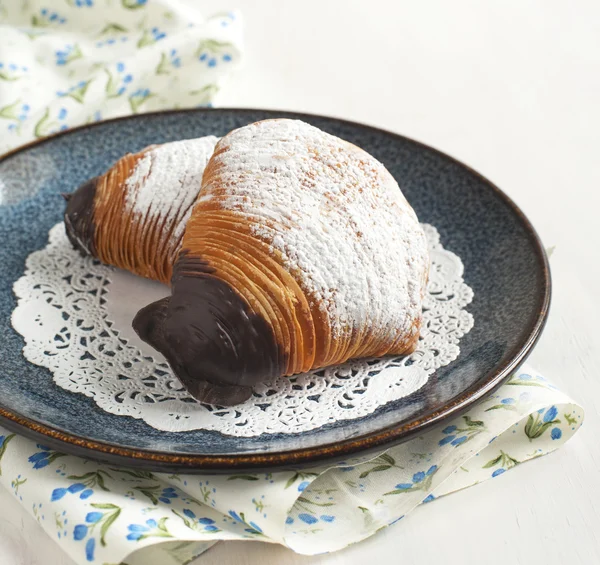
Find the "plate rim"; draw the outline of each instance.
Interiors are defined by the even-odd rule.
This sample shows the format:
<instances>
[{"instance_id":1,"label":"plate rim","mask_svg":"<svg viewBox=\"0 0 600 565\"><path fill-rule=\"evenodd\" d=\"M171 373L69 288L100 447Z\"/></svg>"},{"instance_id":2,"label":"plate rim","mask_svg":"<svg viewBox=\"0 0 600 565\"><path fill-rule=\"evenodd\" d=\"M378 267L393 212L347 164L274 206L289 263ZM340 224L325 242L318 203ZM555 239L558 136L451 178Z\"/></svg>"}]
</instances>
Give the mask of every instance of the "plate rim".
<instances>
[{"instance_id":1,"label":"plate rim","mask_svg":"<svg viewBox=\"0 0 600 565\"><path fill-rule=\"evenodd\" d=\"M490 188L514 213L534 244L534 251L542 267L542 296L541 307L526 330L527 336L521 345L516 346L512 357L497 369L488 372L482 381L469 387L456 398L435 411L402 424L392 424L379 430L338 442L274 453L223 454L219 455L192 454L177 452L170 453L139 448L129 448L72 434L34 420L14 410L0 406L0 423L10 430L34 440L40 440L54 448L79 456L131 467L142 467L156 471L219 472L267 470L271 471L317 465L371 452L384 447L389 448L423 433L444 420L457 416L498 387L524 362L540 338L548 317L552 291L552 284L548 258L540 238L533 225L517 204L494 183L461 161L425 143L386 129L355 121L331 116L288 110L260 108L221 107L217 108L194 108L167 110L122 116L79 126L28 142L0 155L0 163L20 153L82 130L95 128L104 124L162 115L190 114L263 112L289 114L299 117L334 120L352 126L356 126L395 137L435 153L467 170Z\"/></svg>"}]
</instances>

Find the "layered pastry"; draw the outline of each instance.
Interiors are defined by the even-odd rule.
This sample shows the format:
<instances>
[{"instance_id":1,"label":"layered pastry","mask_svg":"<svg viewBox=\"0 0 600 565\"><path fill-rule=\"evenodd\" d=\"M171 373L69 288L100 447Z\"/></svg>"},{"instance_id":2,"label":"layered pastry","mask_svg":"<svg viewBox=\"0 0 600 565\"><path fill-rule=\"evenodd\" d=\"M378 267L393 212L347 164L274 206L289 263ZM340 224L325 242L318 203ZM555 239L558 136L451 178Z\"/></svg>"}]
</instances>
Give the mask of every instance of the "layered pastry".
<instances>
[{"instance_id":1,"label":"layered pastry","mask_svg":"<svg viewBox=\"0 0 600 565\"><path fill-rule=\"evenodd\" d=\"M64 217L67 234L72 244L84 254L90 254L105 263L166 284L170 283L172 269L181 244L186 225L201 187L204 170L219 138L212 136L149 146L138 153L125 155L104 174L91 179L72 194L63 195L68 202Z\"/></svg>"},{"instance_id":2,"label":"layered pastry","mask_svg":"<svg viewBox=\"0 0 600 565\"><path fill-rule=\"evenodd\" d=\"M208 162L197 161L194 179L203 167L202 181L189 184L186 194L172 199L172 179L188 177L197 139L147 149L138 155L125 157L108 172L80 188L69 200L64 221L73 245L103 261L170 284L171 295L140 310L132 325L141 337L165 356L187 390L200 401L229 406L246 400L259 383L339 363L354 358L412 353L418 342L429 263L426 240L416 216L391 175L381 163L360 148L300 121L280 119L258 122L233 131L217 142Z\"/></svg>"}]
</instances>

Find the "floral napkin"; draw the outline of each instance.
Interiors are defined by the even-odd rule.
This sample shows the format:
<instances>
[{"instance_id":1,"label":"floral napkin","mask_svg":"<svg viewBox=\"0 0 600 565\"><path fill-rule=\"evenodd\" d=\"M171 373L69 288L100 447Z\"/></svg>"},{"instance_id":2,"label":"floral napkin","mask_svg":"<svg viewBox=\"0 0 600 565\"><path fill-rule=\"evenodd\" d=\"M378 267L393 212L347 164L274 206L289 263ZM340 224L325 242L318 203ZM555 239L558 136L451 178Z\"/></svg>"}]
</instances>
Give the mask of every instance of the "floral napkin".
<instances>
[{"instance_id":1,"label":"floral napkin","mask_svg":"<svg viewBox=\"0 0 600 565\"><path fill-rule=\"evenodd\" d=\"M335 468L323 467L294 471L224 475L169 475L109 466L63 454L0 429L0 483L12 491L24 506L77 563L119 563L126 560L128 565L157 563L184 564L219 540L257 540L283 544L297 552L310 555L334 551L371 536L380 529L397 522L418 505L497 476L530 459L547 454L566 442L581 426L584 411L529 366L515 373L502 387L464 415L446 423L413 440L365 460L349 460Z\"/></svg>"},{"instance_id":2,"label":"floral napkin","mask_svg":"<svg viewBox=\"0 0 600 565\"><path fill-rule=\"evenodd\" d=\"M240 59L242 46L241 16L234 12L219 13L206 18L198 11L198 3L191 0L37 0L4 2L0 0L0 154L17 145L76 125L129 114L169 108L205 106L211 103L223 80Z\"/></svg>"},{"instance_id":3,"label":"floral napkin","mask_svg":"<svg viewBox=\"0 0 600 565\"><path fill-rule=\"evenodd\" d=\"M0 480L77 563L145 565L174 565L186 563L219 540L244 539L281 543L304 555L338 550L396 522L420 504L502 474L527 460L549 453L569 439L582 424L583 410L535 371L526 367L512 376L501 388L466 414L444 424L415 439L370 458L349 460L333 468L322 467L273 473L222 475L168 475L108 466L57 452L0 428ZM240 15L226 12L205 19L191 0L34 0L8 3L0 1L0 153L35 138L87 122L149 110L205 105L211 102L222 80L239 60L242 46Z\"/></svg>"}]
</instances>

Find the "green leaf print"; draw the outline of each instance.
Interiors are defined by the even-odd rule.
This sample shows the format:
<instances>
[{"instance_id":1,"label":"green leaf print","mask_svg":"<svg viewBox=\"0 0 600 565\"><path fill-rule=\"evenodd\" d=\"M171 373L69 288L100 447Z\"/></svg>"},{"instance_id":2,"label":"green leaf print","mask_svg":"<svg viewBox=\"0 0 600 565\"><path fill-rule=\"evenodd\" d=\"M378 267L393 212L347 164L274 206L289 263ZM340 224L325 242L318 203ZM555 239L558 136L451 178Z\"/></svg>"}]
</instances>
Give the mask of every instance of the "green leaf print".
<instances>
[{"instance_id":1,"label":"green leaf print","mask_svg":"<svg viewBox=\"0 0 600 565\"><path fill-rule=\"evenodd\" d=\"M433 478L439 469L435 464L426 471L421 471L414 474L410 483L399 483L394 490L384 493L384 496L402 494L409 492L419 491L427 491L431 489Z\"/></svg>"},{"instance_id":2,"label":"green leaf print","mask_svg":"<svg viewBox=\"0 0 600 565\"><path fill-rule=\"evenodd\" d=\"M146 2L144 0L144 2L137 0L121 0L121 5L122 3L123 8L131 10L137 10L145 7Z\"/></svg>"},{"instance_id":3,"label":"green leaf print","mask_svg":"<svg viewBox=\"0 0 600 565\"><path fill-rule=\"evenodd\" d=\"M26 483L28 479L27 478L23 479L19 479L20 475L12 481L11 482L11 486L14 490L15 495L18 495L20 486Z\"/></svg>"},{"instance_id":4,"label":"green leaf print","mask_svg":"<svg viewBox=\"0 0 600 565\"><path fill-rule=\"evenodd\" d=\"M215 84L209 84L198 90L190 91L188 95L199 98L195 102L199 105L208 104L212 99L219 91L219 87Z\"/></svg>"},{"instance_id":5,"label":"green leaf print","mask_svg":"<svg viewBox=\"0 0 600 565\"><path fill-rule=\"evenodd\" d=\"M71 48L63 59L66 65L74 61L83 57L82 51L81 50L78 44L75 44L72 49Z\"/></svg>"},{"instance_id":6,"label":"green leaf print","mask_svg":"<svg viewBox=\"0 0 600 565\"><path fill-rule=\"evenodd\" d=\"M9 442L15 437L15 434L11 434L4 437L0 436L0 463L2 459L4 455ZM0 477L2 474L2 470L0 465Z\"/></svg>"},{"instance_id":7,"label":"green leaf print","mask_svg":"<svg viewBox=\"0 0 600 565\"><path fill-rule=\"evenodd\" d=\"M325 502L321 503L321 502L312 501L304 497L299 497L297 500L296 504L301 503L308 504L321 507L329 507L335 505L335 503L333 502Z\"/></svg>"},{"instance_id":8,"label":"green leaf print","mask_svg":"<svg viewBox=\"0 0 600 565\"><path fill-rule=\"evenodd\" d=\"M482 468L490 468L497 465L501 460L502 459L502 455L499 455L498 457L487 462Z\"/></svg>"},{"instance_id":9,"label":"green leaf print","mask_svg":"<svg viewBox=\"0 0 600 565\"><path fill-rule=\"evenodd\" d=\"M467 426L476 428L480 428L485 427L485 425L483 421L477 420L473 420L467 415L463 417Z\"/></svg>"},{"instance_id":10,"label":"green leaf print","mask_svg":"<svg viewBox=\"0 0 600 565\"><path fill-rule=\"evenodd\" d=\"M500 454L495 458L489 461L481 467L484 469L491 468L500 465L501 468L505 470L514 467L521 462L506 453L500 449Z\"/></svg>"},{"instance_id":11,"label":"green leaf print","mask_svg":"<svg viewBox=\"0 0 600 565\"><path fill-rule=\"evenodd\" d=\"M551 420L553 421L544 422L539 418L539 414L536 413L535 416L530 414L526 425L524 430L527 437L531 440L536 439L542 436L547 429L556 424L560 423L559 419Z\"/></svg>"},{"instance_id":12,"label":"green leaf print","mask_svg":"<svg viewBox=\"0 0 600 565\"><path fill-rule=\"evenodd\" d=\"M539 379L538 377L531 377L530 375L518 374L514 373L510 378L505 384L513 386L523 386L536 387L549 388L543 379Z\"/></svg>"},{"instance_id":13,"label":"green leaf print","mask_svg":"<svg viewBox=\"0 0 600 565\"><path fill-rule=\"evenodd\" d=\"M317 476L319 474L317 473L305 472L301 472L297 471L299 472L295 472L293 476L288 479L284 488L286 489L290 487L298 480L304 480L308 478Z\"/></svg>"},{"instance_id":14,"label":"green leaf print","mask_svg":"<svg viewBox=\"0 0 600 565\"><path fill-rule=\"evenodd\" d=\"M170 72L170 67L171 67L169 58L167 56L164 52L161 54L161 58L155 72L158 75L165 74L169 74Z\"/></svg>"},{"instance_id":15,"label":"green leaf print","mask_svg":"<svg viewBox=\"0 0 600 565\"><path fill-rule=\"evenodd\" d=\"M9 81L14 81L19 80L20 77L14 75L10 75L8 72L4 71L0 71L0 80Z\"/></svg>"},{"instance_id":16,"label":"green leaf print","mask_svg":"<svg viewBox=\"0 0 600 565\"><path fill-rule=\"evenodd\" d=\"M103 470L99 470L97 471L92 471L80 476L76 475L69 475L67 478L74 481L80 482L84 484L89 488L93 488L97 486L105 491L109 491L105 484L104 479L104 475L108 478L112 478L109 473Z\"/></svg>"},{"instance_id":17,"label":"green leaf print","mask_svg":"<svg viewBox=\"0 0 600 565\"><path fill-rule=\"evenodd\" d=\"M130 95L128 99L130 104L131 109L133 113L137 113L142 105L150 98L156 96L150 93L148 89L140 89L131 95Z\"/></svg>"},{"instance_id":18,"label":"green leaf print","mask_svg":"<svg viewBox=\"0 0 600 565\"><path fill-rule=\"evenodd\" d=\"M125 27L119 24L115 23L108 23L101 31L99 35L114 35L124 33L128 31Z\"/></svg>"},{"instance_id":19,"label":"green leaf print","mask_svg":"<svg viewBox=\"0 0 600 565\"><path fill-rule=\"evenodd\" d=\"M233 480L237 480L237 479L241 480L250 481L257 481L260 479L255 475L233 475L228 477L227 481Z\"/></svg>"},{"instance_id":20,"label":"green leaf print","mask_svg":"<svg viewBox=\"0 0 600 565\"><path fill-rule=\"evenodd\" d=\"M100 542L103 547L106 547L106 542L105 537L108 531L121 514L121 508L116 505L108 503L92 503L91 507L101 510L108 510L108 512L103 513L102 517L91 527L93 528L100 524Z\"/></svg>"},{"instance_id":21,"label":"green leaf print","mask_svg":"<svg viewBox=\"0 0 600 565\"><path fill-rule=\"evenodd\" d=\"M514 411L516 410L516 407L510 404L497 404L485 410L485 412L502 409Z\"/></svg>"},{"instance_id":22,"label":"green leaf print","mask_svg":"<svg viewBox=\"0 0 600 565\"><path fill-rule=\"evenodd\" d=\"M20 108L21 102L22 101L18 100L13 103L6 106L0 108L0 118L8 119L11 120L18 121L18 116L17 109Z\"/></svg>"},{"instance_id":23,"label":"green leaf print","mask_svg":"<svg viewBox=\"0 0 600 565\"><path fill-rule=\"evenodd\" d=\"M564 412L564 417L566 421L569 425L575 425L577 422L576 418L570 416L569 414L565 413Z\"/></svg>"},{"instance_id":24,"label":"green leaf print","mask_svg":"<svg viewBox=\"0 0 600 565\"><path fill-rule=\"evenodd\" d=\"M127 475L139 479L151 480L155 480L155 477L153 473L146 471L131 470L121 469L115 469L111 468L110 470L114 472L126 474Z\"/></svg>"},{"instance_id":25,"label":"green leaf print","mask_svg":"<svg viewBox=\"0 0 600 565\"><path fill-rule=\"evenodd\" d=\"M137 486L133 488L141 493L145 496L151 500L153 504L158 505L159 501L158 498L163 489L160 484L152 485Z\"/></svg>"},{"instance_id":26,"label":"green leaf print","mask_svg":"<svg viewBox=\"0 0 600 565\"><path fill-rule=\"evenodd\" d=\"M138 40L137 45L138 48L142 48L155 43L156 41L153 35L150 30L146 29L143 33L141 38Z\"/></svg>"},{"instance_id":27,"label":"green leaf print","mask_svg":"<svg viewBox=\"0 0 600 565\"><path fill-rule=\"evenodd\" d=\"M34 128L34 135L38 138L43 137L49 133L49 131L56 127L58 123L50 121L50 111L48 107L47 107L42 117L36 124Z\"/></svg>"},{"instance_id":28,"label":"green leaf print","mask_svg":"<svg viewBox=\"0 0 600 565\"><path fill-rule=\"evenodd\" d=\"M212 39L205 39L200 42L196 52L195 56L198 57L205 51L210 51L211 53L215 53L227 47L231 47L231 43L225 42L220 42L216 40Z\"/></svg>"},{"instance_id":29,"label":"green leaf print","mask_svg":"<svg viewBox=\"0 0 600 565\"><path fill-rule=\"evenodd\" d=\"M50 22L36 15L32 15L31 20L31 22L32 26L37 27L48 27Z\"/></svg>"},{"instance_id":30,"label":"green leaf print","mask_svg":"<svg viewBox=\"0 0 600 565\"><path fill-rule=\"evenodd\" d=\"M375 465L369 469L362 472L359 476L360 479L366 478L372 473L381 472L386 471L394 467L400 469L404 468L398 465L397 466L394 459L388 454L383 454L366 464Z\"/></svg>"},{"instance_id":31,"label":"green leaf print","mask_svg":"<svg viewBox=\"0 0 600 565\"><path fill-rule=\"evenodd\" d=\"M113 76L111 72L106 68L103 69L108 76L108 80L105 86L106 98L116 98L122 95L122 92L119 92L119 79Z\"/></svg>"},{"instance_id":32,"label":"green leaf print","mask_svg":"<svg viewBox=\"0 0 600 565\"><path fill-rule=\"evenodd\" d=\"M87 91L91 82L91 78L90 80L84 81L82 85L67 93L67 96L70 97L76 101L81 104L84 102L84 98Z\"/></svg>"}]
</instances>

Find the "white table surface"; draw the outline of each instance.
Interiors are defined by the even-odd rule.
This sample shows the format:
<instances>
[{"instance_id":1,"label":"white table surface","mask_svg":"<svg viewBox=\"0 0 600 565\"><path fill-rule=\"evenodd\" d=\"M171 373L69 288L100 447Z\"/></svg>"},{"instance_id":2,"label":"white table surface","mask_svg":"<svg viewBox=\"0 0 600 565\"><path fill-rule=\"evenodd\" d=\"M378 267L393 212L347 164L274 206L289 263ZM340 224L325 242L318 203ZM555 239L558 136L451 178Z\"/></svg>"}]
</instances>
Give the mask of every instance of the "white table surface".
<instances>
[{"instance_id":1,"label":"white table surface","mask_svg":"<svg viewBox=\"0 0 600 565\"><path fill-rule=\"evenodd\" d=\"M600 200L600 3L593 1L530 0L426 2L314 0L288 1L247 0L240 2L247 24L247 55L245 65L224 89L218 105L291 109L338 116L379 126L421 140L462 160L495 182L523 208L548 246L557 246L551 259L554 288L551 314L544 334L530 359L535 366L586 408L586 422L580 432L558 452L522 466L501 477L434 502L364 542L337 553L315 557L301 557L284 548L260 543L222 542L200 557L193 565L295 565L358 565L364 562L463 565L479 564L590 565L600 562L600 299L599 209ZM0 565L74 565L7 492L0 490ZM205 13L236 6L226 1L203 1Z\"/></svg>"}]
</instances>

